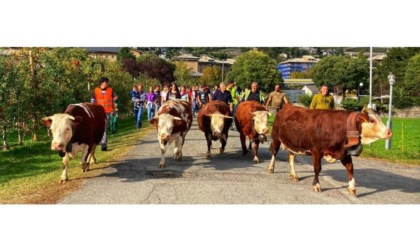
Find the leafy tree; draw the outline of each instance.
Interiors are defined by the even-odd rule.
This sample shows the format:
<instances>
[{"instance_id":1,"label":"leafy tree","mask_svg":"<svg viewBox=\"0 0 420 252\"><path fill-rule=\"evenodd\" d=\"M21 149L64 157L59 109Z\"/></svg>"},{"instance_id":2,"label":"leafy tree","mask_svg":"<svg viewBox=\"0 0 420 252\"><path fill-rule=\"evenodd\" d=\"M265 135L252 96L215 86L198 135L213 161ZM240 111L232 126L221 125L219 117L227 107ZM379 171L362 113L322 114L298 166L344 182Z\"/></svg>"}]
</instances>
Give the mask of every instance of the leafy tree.
<instances>
[{"instance_id":1,"label":"leafy tree","mask_svg":"<svg viewBox=\"0 0 420 252\"><path fill-rule=\"evenodd\" d=\"M140 73L148 74L149 78L153 78L158 79L161 83L168 82L172 82L175 80L174 73L175 69L175 65L153 54L144 54L138 59L139 65Z\"/></svg>"},{"instance_id":2,"label":"leafy tree","mask_svg":"<svg viewBox=\"0 0 420 252\"><path fill-rule=\"evenodd\" d=\"M342 92L343 96L343 99L345 99L345 94L347 90L358 90L360 82L366 83L368 79L369 73L369 63L365 57L361 54L356 58L351 58L347 56L329 56L324 58L319 62L312 68L313 74L313 79L316 85L319 87L323 84L326 84L330 89L334 89L335 93ZM363 88L367 88L366 84Z\"/></svg>"},{"instance_id":3,"label":"leafy tree","mask_svg":"<svg viewBox=\"0 0 420 252\"><path fill-rule=\"evenodd\" d=\"M406 69L404 79L403 87L404 93L410 96L420 96L420 53L419 53L409 59Z\"/></svg>"},{"instance_id":4,"label":"leafy tree","mask_svg":"<svg viewBox=\"0 0 420 252\"><path fill-rule=\"evenodd\" d=\"M187 64L184 62L177 62L176 64L176 68L174 72L174 76L179 84L186 84L190 85L193 84L194 80L191 69L188 69Z\"/></svg>"},{"instance_id":5,"label":"leafy tree","mask_svg":"<svg viewBox=\"0 0 420 252\"><path fill-rule=\"evenodd\" d=\"M139 65L135 59L127 58L121 60L121 65L123 70L131 74L134 78L139 76L140 70L140 69Z\"/></svg>"},{"instance_id":6,"label":"leafy tree","mask_svg":"<svg viewBox=\"0 0 420 252\"><path fill-rule=\"evenodd\" d=\"M221 73L220 69L216 66L206 66L203 70L203 74L200 78L200 83L202 84L213 85L217 85L220 83L221 79Z\"/></svg>"},{"instance_id":7,"label":"leafy tree","mask_svg":"<svg viewBox=\"0 0 420 252\"><path fill-rule=\"evenodd\" d=\"M251 50L240 55L232 66L232 70L228 73L227 78L236 81L241 88L250 87L251 83L255 81L259 83L259 88L264 91L269 91L273 89L275 84L281 82L281 77L279 72L277 69L277 64L275 60L270 58L268 55L262 52L254 50Z\"/></svg>"},{"instance_id":8,"label":"leafy tree","mask_svg":"<svg viewBox=\"0 0 420 252\"><path fill-rule=\"evenodd\" d=\"M134 60L136 59L135 55L132 54L130 48L126 47L122 47L124 48L121 48L119 53L117 55L117 60L121 61L125 59L130 59Z\"/></svg>"}]
</instances>

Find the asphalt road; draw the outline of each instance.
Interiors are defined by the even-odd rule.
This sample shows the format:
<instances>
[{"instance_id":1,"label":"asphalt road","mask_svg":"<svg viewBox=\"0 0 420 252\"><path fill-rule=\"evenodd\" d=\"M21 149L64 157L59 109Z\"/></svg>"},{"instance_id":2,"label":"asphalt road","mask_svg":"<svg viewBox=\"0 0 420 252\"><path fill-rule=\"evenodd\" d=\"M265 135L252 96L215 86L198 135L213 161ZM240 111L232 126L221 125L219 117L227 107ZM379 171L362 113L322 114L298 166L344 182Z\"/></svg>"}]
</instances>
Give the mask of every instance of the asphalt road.
<instances>
[{"instance_id":1,"label":"asphalt road","mask_svg":"<svg viewBox=\"0 0 420 252\"><path fill-rule=\"evenodd\" d=\"M183 162L178 162L173 159L173 146L169 148L166 154L166 168L159 169L160 152L155 129L128 153L125 158L111 167L105 168L103 174L97 177L87 179L82 188L63 199L59 204L420 204L420 167L409 166L354 157L355 173L357 196L350 195L347 190L348 183L345 169L339 161L330 164L323 161L323 169L320 176L320 183L323 190L321 193L313 192L311 186L314 175L310 157L300 156L296 158L296 171L300 179L299 183L289 180L289 170L287 161L287 152L281 150L278 155L274 174L266 173L271 156L268 149L271 139L260 146L259 157L261 163L254 164L250 153L243 158L238 131L230 131L227 146L224 154L218 154L219 142L213 142L212 159L206 159L205 154L207 149L204 134L199 130L196 121L187 135L183 150Z\"/></svg>"}]
</instances>

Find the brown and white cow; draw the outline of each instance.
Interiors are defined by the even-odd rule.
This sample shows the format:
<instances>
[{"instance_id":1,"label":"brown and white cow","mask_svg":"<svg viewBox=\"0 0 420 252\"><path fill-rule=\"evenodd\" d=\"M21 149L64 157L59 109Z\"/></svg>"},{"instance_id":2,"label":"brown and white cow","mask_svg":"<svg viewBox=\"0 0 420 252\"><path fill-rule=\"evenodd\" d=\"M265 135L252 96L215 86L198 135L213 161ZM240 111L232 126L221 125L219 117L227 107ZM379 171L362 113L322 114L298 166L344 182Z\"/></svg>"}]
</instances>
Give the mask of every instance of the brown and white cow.
<instances>
[{"instance_id":1,"label":"brown and white cow","mask_svg":"<svg viewBox=\"0 0 420 252\"><path fill-rule=\"evenodd\" d=\"M167 146L173 142L174 142L174 159L178 161L182 161L182 149L185 139L186 135L190 128L192 124L192 111L190 103L186 101L182 100L172 100L164 103L160 108L156 116L151 119L150 123L154 125L158 132L158 140L160 145L161 151L161 160L158 167L163 168L165 165L165 155Z\"/></svg>"},{"instance_id":2,"label":"brown and white cow","mask_svg":"<svg viewBox=\"0 0 420 252\"><path fill-rule=\"evenodd\" d=\"M392 132L384 125L379 117L370 109L363 109L362 112L356 112L340 110L311 110L304 108L286 104L284 108L277 113L273 124L272 135L272 141L270 149L273 156L267 170L273 174L275 166L275 157L280 148L289 150L290 178L295 181L298 181L298 177L295 172L294 165L294 156L297 154L304 154L311 155L314 168L315 176L313 182L313 190L319 192L321 191L318 177L321 171L321 158L325 158L329 163L339 159L346 168L348 176L349 184L348 190L351 194L356 195L355 180L353 176L353 166L351 154L357 156L362 152L362 144L368 144L380 139L388 139L392 136Z\"/></svg>"},{"instance_id":3,"label":"brown and white cow","mask_svg":"<svg viewBox=\"0 0 420 252\"><path fill-rule=\"evenodd\" d=\"M232 123L233 119L232 114L229 107L225 102L214 100L204 105L200 110L197 116L197 121L199 129L204 133L206 138L208 150L206 155L207 159L211 157L211 149L212 141L220 140L221 145L219 154L223 154L225 147L227 142L229 129Z\"/></svg>"},{"instance_id":4,"label":"brown and white cow","mask_svg":"<svg viewBox=\"0 0 420 252\"><path fill-rule=\"evenodd\" d=\"M235 122L236 127L240 134L240 139L244 157L247 153L246 142L246 135L249 139L249 149L251 149L251 144L253 143L252 147L254 156L254 162L259 163L258 155L259 142L263 143L267 139L265 135L269 133L268 124L268 116L272 114L266 110L264 106L262 106L258 101L249 100L239 104L236 111Z\"/></svg>"},{"instance_id":5,"label":"brown and white cow","mask_svg":"<svg viewBox=\"0 0 420 252\"><path fill-rule=\"evenodd\" d=\"M64 113L55 114L52 116L44 117L42 120L47 127L50 127L53 137L51 144L51 149L55 151L59 151L59 155L63 158L64 169L60 181L62 183L68 180L68 175L67 171L69 163L69 156L75 158L78 152L82 152L81 162L82 166L82 171L85 172L89 170L89 164L93 164L96 160L94 156L96 145L99 144L103 136L106 125L106 115L102 106L90 103L81 103L77 104L70 104L67 108Z\"/></svg>"}]
</instances>

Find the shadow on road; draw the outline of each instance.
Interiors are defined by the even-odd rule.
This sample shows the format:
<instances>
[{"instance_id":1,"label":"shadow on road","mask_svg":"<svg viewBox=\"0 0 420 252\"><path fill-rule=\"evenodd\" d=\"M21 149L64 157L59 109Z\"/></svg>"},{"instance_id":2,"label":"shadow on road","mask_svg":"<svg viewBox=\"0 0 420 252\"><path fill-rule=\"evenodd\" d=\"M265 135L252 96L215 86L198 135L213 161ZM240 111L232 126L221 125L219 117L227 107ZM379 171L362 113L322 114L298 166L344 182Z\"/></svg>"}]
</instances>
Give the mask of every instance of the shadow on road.
<instances>
[{"instance_id":1,"label":"shadow on road","mask_svg":"<svg viewBox=\"0 0 420 252\"><path fill-rule=\"evenodd\" d=\"M382 192L392 190L398 190L407 193L420 193L420 180L392 173L378 169L370 168L366 168L360 169L355 169L354 175L357 185L368 188L372 189L374 190L366 193L357 194L359 198L374 194L378 192ZM324 174L332 177L334 180L342 182L347 184L348 180L346 171L334 170L323 170Z\"/></svg>"}]
</instances>

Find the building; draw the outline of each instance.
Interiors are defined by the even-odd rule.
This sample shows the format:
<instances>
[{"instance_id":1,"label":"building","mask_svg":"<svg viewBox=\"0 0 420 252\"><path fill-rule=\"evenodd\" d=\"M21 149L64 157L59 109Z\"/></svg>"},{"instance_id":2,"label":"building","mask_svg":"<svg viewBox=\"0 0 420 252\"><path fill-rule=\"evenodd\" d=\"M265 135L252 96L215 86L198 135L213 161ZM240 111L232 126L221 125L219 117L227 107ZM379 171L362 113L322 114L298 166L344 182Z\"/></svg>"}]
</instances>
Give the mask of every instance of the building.
<instances>
[{"instance_id":1,"label":"building","mask_svg":"<svg viewBox=\"0 0 420 252\"><path fill-rule=\"evenodd\" d=\"M319 60L320 59L317 59L312 56L307 55L300 58L296 58L285 61L278 64L278 69L282 75L283 80L284 79L289 79L290 76L292 72L306 72L316 64Z\"/></svg>"},{"instance_id":2,"label":"building","mask_svg":"<svg viewBox=\"0 0 420 252\"><path fill-rule=\"evenodd\" d=\"M100 59L112 61L113 62L117 60L117 56L119 53L121 49L121 47L85 47L85 48L90 56L96 59ZM130 47L130 51L136 58L141 56L142 52L136 49Z\"/></svg>"},{"instance_id":3,"label":"building","mask_svg":"<svg viewBox=\"0 0 420 252\"><path fill-rule=\"evenodd\" d=\"M206 55L202 55L199 57L194 56L191 54L181 54L183 55L175 56L173 59L174 62L185 62L187 66L187 68L191 70L193 76L201 76L205 67L210 66L216 66L220 69L221 73L225 76L231 69L233 64L234 64L235 60L231 59L227 59L223 61L215 59Z\"/></svg>"},{"instance_id":4,"label":"building","mask_svg":"<svg viewBox=\"0 0 420 252\"><path fill-rule=\"evenodd\" d=\"M315 94L318 94L319 92L319 88L314 85L316 84L307 84L309 85L305 85L301 90L303 90L304 91L306 95L311 96Z\"/></svg>"}]
</instances>

